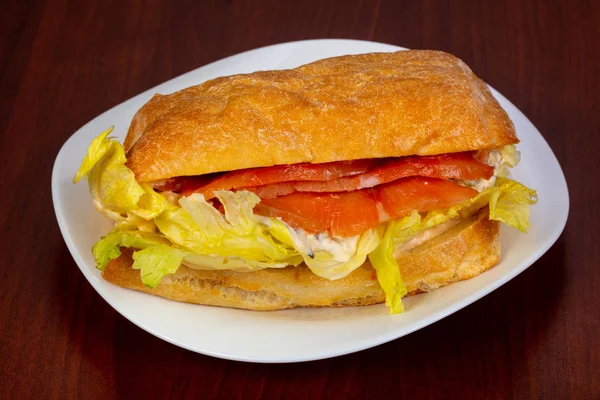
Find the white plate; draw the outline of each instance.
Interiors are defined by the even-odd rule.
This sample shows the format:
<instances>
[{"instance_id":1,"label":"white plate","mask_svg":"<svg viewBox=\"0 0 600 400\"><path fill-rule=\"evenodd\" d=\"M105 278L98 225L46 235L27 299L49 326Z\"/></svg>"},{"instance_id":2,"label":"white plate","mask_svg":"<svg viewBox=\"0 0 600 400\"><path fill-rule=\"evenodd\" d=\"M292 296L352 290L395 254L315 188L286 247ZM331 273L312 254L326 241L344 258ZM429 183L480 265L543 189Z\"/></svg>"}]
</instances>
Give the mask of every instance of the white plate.
<instances>
[{"instance_id":1,"label":"white plate","mask_svg":"<svg viewBox=\"0 0 600 400\"><path fill-rule=\"evenodd\" d=\"M468 305L502 285L521 272L543 255L558 238L564 227L568 215L569 201L566 181L557 160L542 136L520 111L499 93L494 94L515 124L521 143L522 161L514 171L514 178L538 191L539 203L532 208L530 233L524 234L505 226L501 229L502 259L497 266L477 277L428 293L405 299L406 313L391 316L384 305L339 309L300 309L270 312L257 312L184 304L121 288L105 282L96 268L90 249L99 238L110 230L111 224L95 210L85 184L72 185L72 180L91 140L111 125L115 125L115 134L122 141L135 112L157 92L170 93L219 76L258 70L290 68L322 58L353 53L397 51L403 48L379 43L349 40L312 40L270 46L236 55L197 69L147 91L111 109L83 126L64 144L55 161L52 178L53 201L58 222L68 248L84 275L101 296L120 313L141 328L171 343L196 352L229 359L262 362L288 362L320 359L354 352L384 343L403 336L430 324Z\"/></svg>"}]
</instances>

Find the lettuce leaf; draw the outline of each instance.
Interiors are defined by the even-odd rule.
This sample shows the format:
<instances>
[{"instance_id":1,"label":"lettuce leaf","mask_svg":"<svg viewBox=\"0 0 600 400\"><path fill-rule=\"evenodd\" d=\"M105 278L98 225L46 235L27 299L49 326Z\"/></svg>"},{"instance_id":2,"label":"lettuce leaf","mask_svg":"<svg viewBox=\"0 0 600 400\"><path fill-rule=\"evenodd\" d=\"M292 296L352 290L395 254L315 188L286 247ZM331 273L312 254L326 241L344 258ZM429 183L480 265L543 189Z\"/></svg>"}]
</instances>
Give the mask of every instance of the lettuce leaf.
<instances>
[{"instance_id":1,"label":"lettuce leaf","mask_svg":"<svg viewBox=\"0 0 600 400\"><path fill-rule=\"evenodd\" d=\"M416 224L415 219L419 214L415 212L410 216L389 222L385 227L381 241L377 248L368 255L369 260L376 271L377 278L386 296L386 300L385 304L389 307L392 314L402 313L404 309L401 299L407 294L407 290L400 273L399 265L394 256L394 247L395 249L394 237L395 233L400 230L405 229Z\"/></svg>"},{"instance_id":2,"label":"lettuce leaf","mask_svg":"<svg viewBox=\"0 0 600 400\"><path fill-rule=\"evenodd\" d=\"M488 188L481 192L477 195L445 210L439 210L430 212L421 220L418 228L414 229L414 233L438 225L456 217L468 217L487 205L489 205L489 218L495 220L505 223L525 233L529 227L530 206L537 202L537 192L517 182L506 178L498 177L494 186ZM395 237L404 237L408 235L400 234Z\"/></svg>"},{"instance_id":3,"label":"lettuce leaf","mask_svg":"<svg viewBox=\"0 0 600 400\"><path fill-rule=\"evenodd\" d=\"M126 158L122 145L118 141L107 138L114 128L111 127L93 140L74 179L74 183L79 182L84 176L87 178L88 184L96 209L125 229L131 229L135 228L146 231L154 231L155 227L152 220L161 213L169 203L164 197L154 191L149 185L137 183L133 172L125 166Z\"/></svg>"},{"instance_id":4,"label":"lettuce leaf","mask_svg":"<svg viewBox=\"0 0 600 400\"><path fill-rule=\"evenodd\" d=\"M242 269L250 271L270 267L280 267L300 264L302 259L293 247L272 237L267 226L261 223L258 216L253 213L253 208L260 200L255 194L245 191L233 192L219 191L215 193L225 210L225 215L221 214L218 210L205 200L201 194L195 194L180 199L181 208L171 206L154 220L160 231L172 242L188 249L198 256L223 257L221 270L236 265L236 269ZM205 258L196 257L188 259L191 265L193 259L205 260ZM239 260L234 264L229 261L234 258ZM212 266L221 264L213 262Z\"/></svg>"},{"instance_id":5,"label":"lettuce leaf","mask_svg":"<svg viewBox=\"0 0 600 400\"><path fill-rule=\"evenodd\" d=\"M94 245L92 252L97 264L97 268L104 270L109 262L121 254L121 247L139 249L133 253L134 262L132 268L141 270L141 279L143 284L152 288L156 287L162 278L167 274L174 273L179 267L182 260L188 253L184 250L172 247L171 242L163 236L158 234L135 230L124 230L116 228Z\"/></svg>"},{"instance_id":6,"label":"lettuce leaf","mask_svg":"<svg viewBox=\"0 0 600 400\"><path fill-rule=\"evenodd\" d=\"M474 197L445 210L440 210L429 212L424 217L415 212L408 216L388 223L379 246L369 256L371 263L377 272L377 277L386 295L386 303L392 313L402 312L401 298L406 294L406 289L397 263L394 257L394 248L411 239L417 234L425 230L447 222L454 218L461 217L468 217L489 204L489 219L498 220L524 232L529 228L529 221L530 205L535 204L537 200L536 192L513 180L499 177L495 185L483 191Z\"/></svg>"},{"instance_id":7,"label":"lettuce leaf","mask_svg":"<svg viewBox=\"0 0 600 400\"><path fill-rule=\"evenodd\" d=\"M489 199L490 219L500 221L521 231L526 232L530 226L529 218L530 214L530 206L537 202L537 192L517 182L506 178L499 178L496 186L497 190L492 190Z\"/></svg>"},{"instance_id":8,"label":"lettuce leaf","mask_svg":"<svg viewBox=\"0 0 600 400\"><path fill-rule=\"evenodd\" d=\"M138 184L132 171L125 166L126 159L124 151L119 141L107 139L112 130L112 126L95 139L90 146L81 166L74 179L75 184L86 175L92 196L102 207L117 213L123 214L132 209L136 209L138 201L144 193L143 188Z\"/></svg>"},{"instance_id":9,"label":"lettuce leaf","mask_svg":"<svg viewBox=\"0 0 600 400\"><path fill-rule=\"evenodd\" d=\"M142 231L132 230L123 230L119 228L115 228L107 235L101 238L92 248L92 253L96 261L98 270L104 270L109 261L121 255L120 248L123 247L138 249L144 249L151 246L162 245L171 245L168 239L161 235Z\"/></svg>"},{"instance_id":10,"label":"lettuce leaf","mask_svg":"<svg viewBox=\"0 0 600 400\"><path fill-rule=\"evenodd\" d=\"M166 245L155 245L133 253L134 262L131 268L140 270L140 274L143 284L151 288L155 288L165 275L175 273L180 266L182 261L186 254L185 252Z\"/></svg>"}]
</instances>

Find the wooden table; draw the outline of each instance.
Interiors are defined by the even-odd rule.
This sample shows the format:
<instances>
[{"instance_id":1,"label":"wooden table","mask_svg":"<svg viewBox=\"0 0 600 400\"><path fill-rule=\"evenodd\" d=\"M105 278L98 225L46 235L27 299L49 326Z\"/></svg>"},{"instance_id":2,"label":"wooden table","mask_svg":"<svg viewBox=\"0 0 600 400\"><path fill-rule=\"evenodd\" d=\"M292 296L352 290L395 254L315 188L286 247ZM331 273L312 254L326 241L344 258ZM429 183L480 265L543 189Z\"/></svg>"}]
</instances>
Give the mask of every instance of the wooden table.
<instances>
[{"instance_id":1,"label":"wooden table","mask_svg":"<svg viewBox=\"0 0 600 400\"><path fill-rule=\"evenodd\" d=\"M598 164L600 140L600 2L590 1L380 1L376 0L300 1L73 1L11 0L0 5L0 218L0 399L48 398L310 398L498 398L583 399L600 398L600 253L597 241L600 226ZM58 149L73 132L96 115L161 82L225 56L273 43L322 37L344 37L385 42L413 48L433 48L452 52L467 62L477 74L514 102L542 132L562 165L570 187L571 215L563 235L547 254L517 278L471 306L427 328L377 348L329 360L287 365L262 365L225 361L189 352L155 338L121 317L93 290L74 263L59 232L51 204L50 173Z\"/></svg>"}]
</instances>

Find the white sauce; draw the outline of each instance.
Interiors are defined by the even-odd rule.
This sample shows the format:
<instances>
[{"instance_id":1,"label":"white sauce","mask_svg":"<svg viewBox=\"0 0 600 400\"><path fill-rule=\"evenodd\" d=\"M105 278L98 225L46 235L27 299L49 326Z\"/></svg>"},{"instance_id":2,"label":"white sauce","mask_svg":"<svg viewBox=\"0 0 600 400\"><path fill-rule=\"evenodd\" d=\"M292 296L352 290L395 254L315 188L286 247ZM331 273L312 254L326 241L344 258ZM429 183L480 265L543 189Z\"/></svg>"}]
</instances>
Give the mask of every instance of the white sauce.
<instances>
[{"instance_id":1,"label":"white sauce","mask_svg":"<svg viewBox=\"0 0 600 400\"><path fill-rule=\"evenodd\" d=\"M494 175L488 180L482 179L484 178L477 180L469 180L461 181L461 183L468 187L472 188L480 192L494 185L497 177L498 176Z\"/></svg>"},{"instance_id":2,"label":"white sauce","mask_svg":"<svg viewBox=\"0 0 600 400\"><path fill-rule=\"evenodd\" d=\"M168 200L171 204L175 205L179 205L178 200L182 197L180 194L172 192L173 191L163 191L159 193Z\"/></svg>"},{"instance_id":3,"label":"white sauce","mask_svg":"<svg viewBox=\"0 0 600 400\"><path fill-rule=\"evenodd\" d=\"M311 255L318 251L325 251L332 255L334 260L341 263L349 261L356 253L360 235L347 238L334 238L330 236L325 232L317 234L310 234L300 229L291 229L290 227L289 231L295 246L301 253Z\"/></svg>"},{"instance_id":4,"label":"white sauce","mask_svg":"<svg viewBox=\"0 0 600 400\"><path fill-rule=\"evenodd\" d=\"M470 187L480 192L494 185L498 176L506 176L508 172L507 166L514 166L512 161L505 160L501 152L497 150L493 150L488 153L486 164L494 167L494 175L489 179L469 180L459 181L457 182L465 186ZM516 151L517 163L519 154Z\"/></svg>"}]
</instances>

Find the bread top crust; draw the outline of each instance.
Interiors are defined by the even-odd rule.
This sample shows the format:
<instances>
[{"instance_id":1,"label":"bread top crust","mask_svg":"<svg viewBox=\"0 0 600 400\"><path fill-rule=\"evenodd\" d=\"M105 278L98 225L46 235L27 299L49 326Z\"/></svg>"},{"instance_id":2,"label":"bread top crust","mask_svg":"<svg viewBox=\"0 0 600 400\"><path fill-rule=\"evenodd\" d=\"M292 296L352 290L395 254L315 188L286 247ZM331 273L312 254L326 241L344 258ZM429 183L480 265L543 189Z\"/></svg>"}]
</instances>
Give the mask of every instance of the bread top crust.
<instances>
[{"instance_id":1,"label":"bread top crust","mask_svg":"<svg viewBox=\"0 0 600 400\"><path fill-rule=\"evenodd\" d=\"M218 78L168 95L156 95L135 114L125 142L129 165L139 181L146 182L176 177L282 164L317 163L345 160L413 155L428 155L493 148L518 142L513 124L488 89L461 60L445 52L422 50L344 56L320 60L291 70L267 71Z\"/></svg>"}]
</instances>

